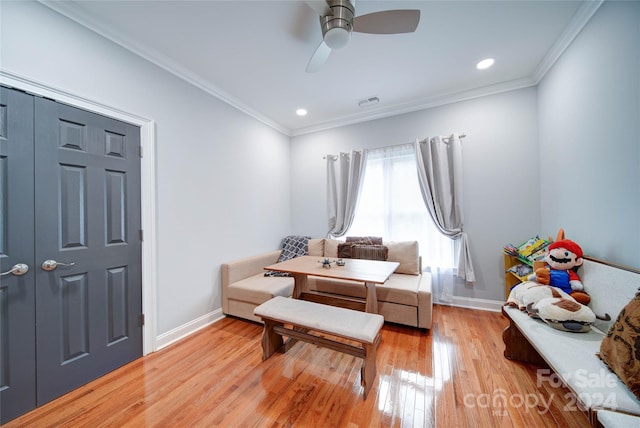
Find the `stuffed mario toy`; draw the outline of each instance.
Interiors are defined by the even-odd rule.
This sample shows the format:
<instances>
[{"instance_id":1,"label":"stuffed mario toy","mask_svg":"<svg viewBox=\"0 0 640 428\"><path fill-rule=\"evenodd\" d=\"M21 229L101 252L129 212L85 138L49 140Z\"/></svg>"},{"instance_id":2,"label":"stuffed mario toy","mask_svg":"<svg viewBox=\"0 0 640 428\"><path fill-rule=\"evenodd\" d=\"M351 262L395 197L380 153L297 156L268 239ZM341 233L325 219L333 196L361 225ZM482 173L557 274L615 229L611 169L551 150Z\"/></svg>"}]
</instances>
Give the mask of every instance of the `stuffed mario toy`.
<instances>
[{"instance_id":1,"label":"stuffed mario toy","mask_svg":"<svg viewBox=\"0 0 640 428\"><path fill-rule=\"evenodd\" d=\"M513 288L505 305L515 307L527 312L531 317L540 319L555 329L577 333L589 331L596 319L607 320L611 319L609 315L597 316L587 305L591 299L583 289L582 283L575 270L583 264L583 252L580 246L574 242L564 238L564 231L560 229L557 240L547 248L545 258L547 266L535 269L534 273L527 278L529 281L522 282Z\"/></svg>"},{"instance_id":2,"label":"stuffed mario toy","mask_svg":"<svg viewBox=\"0 0 640 428\"><path fill-rule=\"evenodd\" d=\"M540 284L549 285L560 289L568 294L581 304L586 305L590 302L590 297L587 293L583 291L583 285L576 271L583 262L583 252L580 246L572 240L566 239L560 239L548 246L545 260L548 266L536 269L535 272L528 277L529 280L535 281Z\"/></svg>"}]
</instances>

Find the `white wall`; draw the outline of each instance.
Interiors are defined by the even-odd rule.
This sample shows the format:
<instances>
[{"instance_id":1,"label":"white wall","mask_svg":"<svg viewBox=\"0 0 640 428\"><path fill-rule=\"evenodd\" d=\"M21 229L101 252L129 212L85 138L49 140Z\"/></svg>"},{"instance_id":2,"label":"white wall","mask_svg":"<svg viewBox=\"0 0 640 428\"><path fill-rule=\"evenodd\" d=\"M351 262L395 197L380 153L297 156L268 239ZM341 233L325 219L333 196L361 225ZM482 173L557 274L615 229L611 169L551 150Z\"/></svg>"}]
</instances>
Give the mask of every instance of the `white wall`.
<instances>
[{"instance_id":1,"label":"white wall","mask_svg":"<svg viewBox=\"0 0 640 428\"><path fill-rule=\"evenodd\" d=\"M640 86L640 2L607 2L603 4L580 34L539 84L539 109L542 230L553 231L563 226L568 237L579 243L587 254L633 267L640 268Z\"/></svg>"},{"instance_id":2,"label":"white wall","mask_svg":"<svg viewBox=\"0 0 640 428\"><path fill-rule=\"evenodd\" d=\"M564 228L568 237L580 243L587 254L638 268L640 264L640 157L640 18L640 2L605 2L537 87L472 100L404 115L292 138L292 223L295 232L321 236L326 232L325 165L322 156L329 153L397 144L432 135L463 131L469 136L463 140L465 227L470 237L472 256L477 273L477 284L472 288L457 284L454 296L498 300L503 300L502 246L507 242L518 243L535 233L554 237L559 228Z\"/></svg>"},{"instance_id":3,"label":"white wall","mask_svg":"<svg viewBox=\"0 0 640 428\"><path fill-rule=\"evenodd\" d=\"M539 187L538 183L537 108L536 89L532 87L457 103L421 111L292 138L291 152L292 178L292 223L294 233L325 236L327 229L324 155L364 148L373 148L405 143L435 135L447 135L453 132L466 133L467 137L463 141L465 231L468 232L477 281L473 287L458 284L454 290L455 296L493 300L504 300L504 275L502 249L506 242L520 243L540 230Z\"/></svg>"},{"instance_id":4,"label":"white wall","mask_svg":"<svg viewBox=\"0 0 640 428\"><path fill-rule=\"evenodd\" d=\"M275 248L290 229L289 138L131 53L39 4L31 2L1 2L1 65L3 70L133 114L156 121L157 215L158 240L157 305L158 334L162 334L221 308L220 263Z\"/></svg>"},{"instance_id":5,"label":"white wall","mask_svg":"<svg viewBox=\"0 0 640 428\"><path fill-rule=\"evenodd\" d=\"M534 233L554 234L561 226L592 255L639 267L640 224L636 219L640 207L639 82L639 2L606 2L537 88L522 89L398 116L311 134L289 138L39 4L28 2L1 2L0 68L18 75L127 112L155 120L157 126L158 334L164 333L220 308L220 263L275 248L286 234L297 233L323 237L326 231L325 154L404 143L429 136L461 132L468 134L463 143L465 220L478 281L472 288L459 283L453 293L458 297L503 300L502 246L507 242L518 243ZM555 186L553 178L578 185Z\"/></svg>"}]
</instances>

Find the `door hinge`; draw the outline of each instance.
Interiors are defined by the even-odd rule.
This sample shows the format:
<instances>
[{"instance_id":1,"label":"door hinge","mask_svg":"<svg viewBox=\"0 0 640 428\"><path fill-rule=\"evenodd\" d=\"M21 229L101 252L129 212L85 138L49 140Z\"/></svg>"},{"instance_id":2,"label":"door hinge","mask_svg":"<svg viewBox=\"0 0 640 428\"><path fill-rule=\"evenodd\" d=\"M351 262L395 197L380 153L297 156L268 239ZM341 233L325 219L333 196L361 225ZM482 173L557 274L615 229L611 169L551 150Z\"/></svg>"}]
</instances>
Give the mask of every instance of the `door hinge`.
<instances>
[{"instance_id":1,"label":"door hinge","mask_svg":"<svg viewBox=\"0 0 640 428\"><path fill-rule=\"evenodd\" d=\"M143 230L144 229L140 229L140 240L143 241L144 241Z\"/></svg>"},{"instance_id":2,"label":"door hinge","mask_svg":"<svg viewBox=\"0 0 640 428\"><path fill-rule=\"evenodd\" d=\"M143 156L143 147L141 144L139 147L139 155L141 159Z\"/></svg>"},{"instance_id":3,"label":"door hinge","mask_svg":"<svg viewBox=\"0 0 640 428\"><path fill-rule=\"evenodd\" d=\"M144 326L145 324L145 316L144 314L140 314L139 317L139 324L140 326Z\"/></svg>"}]
</instances>

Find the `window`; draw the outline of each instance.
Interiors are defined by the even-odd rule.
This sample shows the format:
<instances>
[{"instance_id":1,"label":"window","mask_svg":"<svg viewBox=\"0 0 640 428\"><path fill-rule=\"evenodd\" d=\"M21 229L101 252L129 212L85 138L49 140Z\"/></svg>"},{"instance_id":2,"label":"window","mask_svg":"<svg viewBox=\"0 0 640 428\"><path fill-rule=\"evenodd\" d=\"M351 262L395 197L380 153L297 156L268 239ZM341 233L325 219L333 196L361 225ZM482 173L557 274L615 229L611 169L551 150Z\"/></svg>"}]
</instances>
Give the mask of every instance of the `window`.
<instances>
[{"instance_id":1,"label":"window","mask_svg":"<svg viewBox=\"0 0 640 428\"><path fill-rule=\"evenodd\" d=\"M438 232L424 204L418 182L415 150L413 145L408 144L367 151L364 177L353 223L348 232L352 236L381 236L387 241L418 240L424 267L454 268L454 241Z\"/></svg>"}]
</instances>

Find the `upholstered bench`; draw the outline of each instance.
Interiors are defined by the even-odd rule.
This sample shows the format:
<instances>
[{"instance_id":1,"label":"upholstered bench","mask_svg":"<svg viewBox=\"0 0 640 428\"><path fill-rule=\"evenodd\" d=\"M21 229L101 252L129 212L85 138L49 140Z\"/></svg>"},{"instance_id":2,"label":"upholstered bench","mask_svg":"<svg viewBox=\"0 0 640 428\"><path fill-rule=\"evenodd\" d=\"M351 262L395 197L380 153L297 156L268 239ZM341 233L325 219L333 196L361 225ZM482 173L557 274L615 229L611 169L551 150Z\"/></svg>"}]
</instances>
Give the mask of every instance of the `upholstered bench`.
<instances>
[{"instance_id":1,"label":"upholstered bench","mask_svg":"<svg viewBox=\"0 0 640 428\"><path fill-rule=\"evenodd\" d=\"M254 308L254 314L262 319L264 326L262 341L263 355L263 360L267 359L277 351L284 352L298 340L324 347L358 357L363 359L361 370L361 383L364 389L365 400L376 376L376 350L381 338L380 330L384 322L384 318L380 315L363 312L306 301L278 296ZM361 346L356 346L343 342L316 335L310 332L322 333L343 339L359 342ZM282 336L286 336L290 339L285 344Z\"/></svg>"},{"instance_id":2,"label":"upholstered bench","mask_svg":"<svg viewBox=\"0 0 640 428\"><path fill-rule=\"evenodd\" d=\"M601 410L597 412L597 421L602 427L607 428L640 428L640 417L623 413L606 410Z\"/></svg>"}]
</instances>

